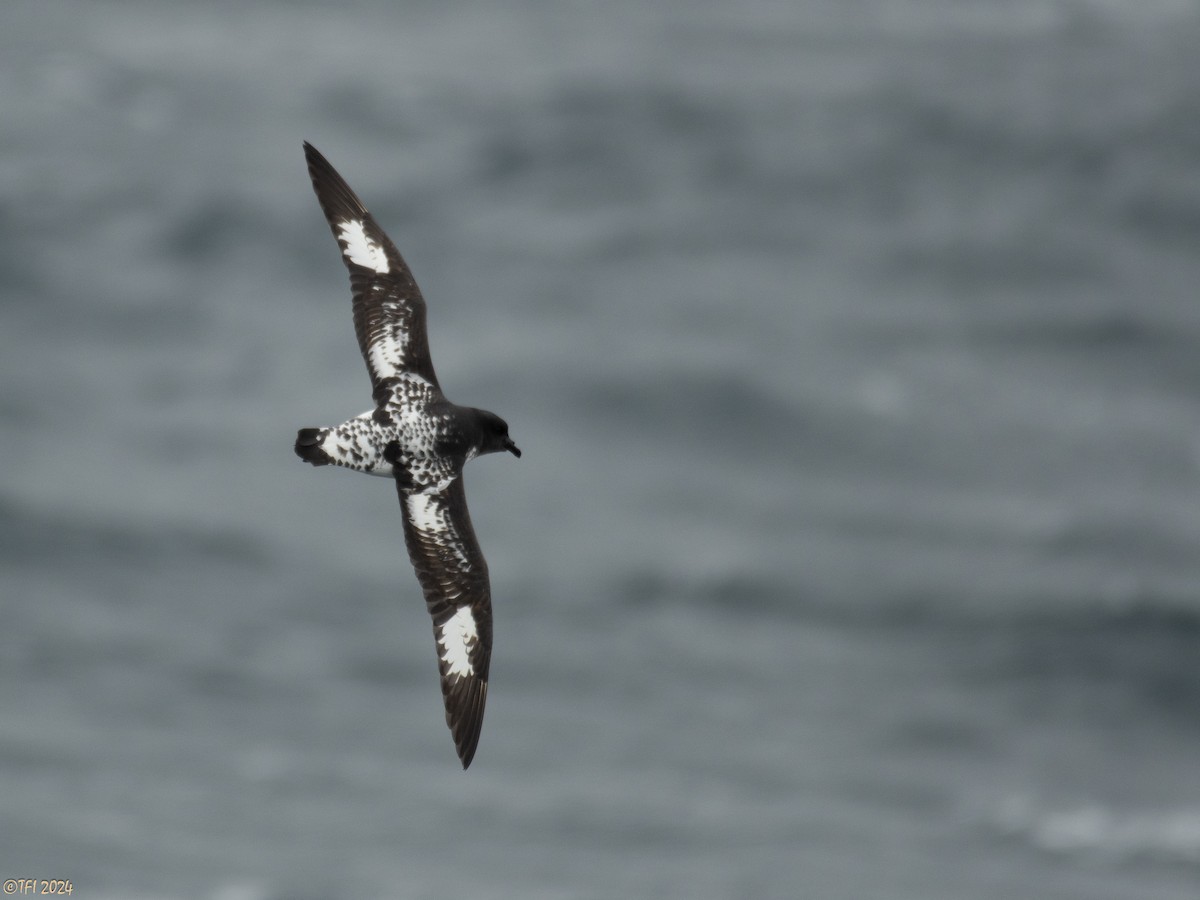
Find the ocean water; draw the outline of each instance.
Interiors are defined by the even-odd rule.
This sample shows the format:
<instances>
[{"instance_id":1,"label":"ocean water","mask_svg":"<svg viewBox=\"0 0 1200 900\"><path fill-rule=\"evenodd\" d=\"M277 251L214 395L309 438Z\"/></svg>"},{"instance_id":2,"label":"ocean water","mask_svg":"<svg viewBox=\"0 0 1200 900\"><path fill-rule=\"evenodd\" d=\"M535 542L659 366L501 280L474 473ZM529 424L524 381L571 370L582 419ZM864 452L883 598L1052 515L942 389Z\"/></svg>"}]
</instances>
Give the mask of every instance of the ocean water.
<instances>
[{"instance_id":1,"label":"ocean water","mask_svg":"<svg viewBox=\"0 0 1200 900\"><path fill-rule=\"evenodd\" d=\"M79 897L146 900L788 898L823 900L1192 900L1200 895L1200 101L1200 6L1183 0L958 0L641 3L150 2L6 0L0 14L0 879L70 879ZM296 427L337 422L371 403L351 327L347 281L303 170L302 139L329 155L405 253L428 300L433 357L449 397L503 414L525 456L474 461L466 472L473 517L491 568L497 622L489 707L476 762L462 773L443 722L430 627L404 550L394 492L384 481L302 466L290 452Z\"/></svg>"}]
</instances>

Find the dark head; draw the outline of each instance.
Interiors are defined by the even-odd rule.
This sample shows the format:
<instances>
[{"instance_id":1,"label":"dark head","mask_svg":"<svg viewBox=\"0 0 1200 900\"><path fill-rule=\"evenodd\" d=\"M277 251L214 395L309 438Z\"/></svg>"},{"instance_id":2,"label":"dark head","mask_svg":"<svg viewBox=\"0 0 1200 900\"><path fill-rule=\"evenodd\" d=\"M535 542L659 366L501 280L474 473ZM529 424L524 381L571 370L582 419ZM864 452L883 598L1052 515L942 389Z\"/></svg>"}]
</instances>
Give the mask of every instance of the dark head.
<instances>
[{"instance_id":1,"label":"dark head","mask_svg":"<svg viewBox=\"0 0 1200 900\"><path fill-rule=\"evenodd\" d=\"M521 452L509 436L508 423L490 411L475 409L476 417L482 433L479 455L507 450L517 457L521 457Z\"/></svg>"}]
</instances>

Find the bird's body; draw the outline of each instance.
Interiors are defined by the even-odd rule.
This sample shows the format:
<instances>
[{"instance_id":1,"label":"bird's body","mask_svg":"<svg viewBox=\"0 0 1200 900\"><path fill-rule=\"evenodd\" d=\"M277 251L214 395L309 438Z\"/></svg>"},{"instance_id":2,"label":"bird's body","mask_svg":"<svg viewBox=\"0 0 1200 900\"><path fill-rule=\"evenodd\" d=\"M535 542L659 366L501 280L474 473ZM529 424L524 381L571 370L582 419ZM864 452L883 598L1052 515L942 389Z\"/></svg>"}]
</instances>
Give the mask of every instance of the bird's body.
<instances>
[{"instance_id":1,"label":"bird's body","mask_svg":"<svg viewBox=\"0 0 1200 900\"><path fill-rule=\"evenodd\" d=\"M372 380L374 408L336 426L300 429L295 445L296 455L314 465L334 465L394 479L400 499L405 542L433 620L447 721L464 768L470 764L476 750L486 699L492 638L491 598L487 567L472 529L462 483L463 465L477 455L506 450L521 456L508 434L507 423L491 412L453 404L443 395L432 366L425 327L425 303L401 255L342 178L321 154L306 142L305 151L314 189L350 272L356 334Z\"/></svg>"}]
</instances>

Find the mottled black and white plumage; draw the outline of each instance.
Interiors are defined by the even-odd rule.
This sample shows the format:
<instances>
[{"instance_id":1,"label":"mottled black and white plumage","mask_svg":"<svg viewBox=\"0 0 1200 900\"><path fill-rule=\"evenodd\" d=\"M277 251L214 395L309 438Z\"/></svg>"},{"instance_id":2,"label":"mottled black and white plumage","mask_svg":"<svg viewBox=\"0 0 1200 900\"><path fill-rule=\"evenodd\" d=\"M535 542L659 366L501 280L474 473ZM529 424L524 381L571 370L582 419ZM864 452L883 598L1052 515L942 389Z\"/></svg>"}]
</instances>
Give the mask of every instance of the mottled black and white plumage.
<instances>
[{"instance_id":1,"label":"mottled black and white plumage","mask_svg":"<svg viewBox=\"0 0 1200 900\"><path fill-rule=\"evenodd\" d=\"M506 450L520 457L505 422L492 412L451 404L442 393L432 365L426 331L426 305L404 259L348 185L321 154L306 142L304 146L310 176L319 202L338 243L350 275L356 335L372 381L374 408L335 427L300 429L295 445L297 456L314 465L334 465L394 479L399 494L405 542L432 617L447 721L464 769L470 765L478 743L486 699L492 638L492 617L488 570L471 525L462 480L463 464L478 455Z\"/></svg>"}]
</instances>

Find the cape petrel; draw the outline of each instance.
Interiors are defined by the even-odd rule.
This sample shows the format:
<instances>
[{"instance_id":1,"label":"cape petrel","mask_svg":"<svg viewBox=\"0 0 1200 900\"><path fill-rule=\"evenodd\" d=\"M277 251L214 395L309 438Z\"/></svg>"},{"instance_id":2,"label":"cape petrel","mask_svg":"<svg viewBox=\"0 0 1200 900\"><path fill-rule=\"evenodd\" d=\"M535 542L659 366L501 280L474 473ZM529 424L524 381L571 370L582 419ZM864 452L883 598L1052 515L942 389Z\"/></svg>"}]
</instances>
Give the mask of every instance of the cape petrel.
<instances>
[{"instance_id":1,"label":"cape petrel","mask_svg":"<svg viewBox=\"0 0 1200 900\"><path fill-rule=\"evenodd\" d=\"M399 493L405 543L432 618L447 723L464 770L470 765L477 747L485 707L492 640L492 616L488 570L469 518L462 478L464 463L478 455L506 450L521 457L504 420L489 411L449 403L441 390L430 358L424 300L402 256L346 182L314 147L304 142L307 166L317 198L339 247L350 276L355 332L372 381L374 408L337 426L300 429L294 446L297 456L315 466L333 465L393 479Z\"/></svg>"}]
</instances>

